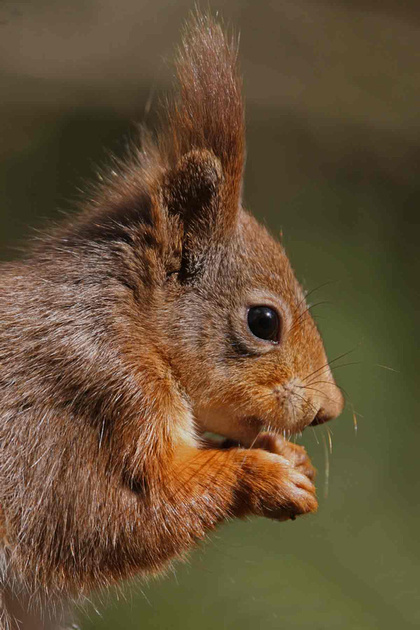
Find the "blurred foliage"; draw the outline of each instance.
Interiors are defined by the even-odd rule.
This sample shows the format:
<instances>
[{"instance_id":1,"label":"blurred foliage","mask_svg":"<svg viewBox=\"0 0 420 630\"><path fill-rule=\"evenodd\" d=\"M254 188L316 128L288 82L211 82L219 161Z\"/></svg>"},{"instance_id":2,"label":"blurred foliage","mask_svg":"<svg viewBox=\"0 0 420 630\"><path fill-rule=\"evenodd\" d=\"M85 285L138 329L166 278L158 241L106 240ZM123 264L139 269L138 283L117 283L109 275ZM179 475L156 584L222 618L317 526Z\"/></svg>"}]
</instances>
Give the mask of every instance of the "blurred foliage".
<instances>
[{"instance_id":1,"label":"blurred foliage","mask_svg":"<svg viewBox=\"0 0 420 630\"><path fill-rule=\"evenodd\" d=\"M312 293L313 313L323 333L330 358L346 355L336 361L336 377L347 393L347 407L342 417L331 425L333 449L330 454L326 427L306 431L300 441L306 445L319 470L320 511L317 515L282 524L261 520L225 525L166 578L128 586L123 595L98 596L99 617L93 604L82 613L85 630L150 628L191 629L230 628L386 629L419 627L420 619L418 518L419 475L418 454L419 430L417 324L419 307L418 223L420 131L415 94L419 84L409 46L418 15L409 2L397 11L395 3L353 2L313 3L298 1L294 3L235 2L227 12L241 28L248 107L248 151L245 202L275 233L281 232L299 278ZM87 77L82 75L78 92L76 73L64 65L61 79L41 65L25 68L21 48L9 51L3 68L10 85L2 110L0 241L3 259L12 257L18 244L49 218L60 219L60 209L68 211L84 177L93 177L95 164L106 161L106 149L121 153L126 136L134 133L130 121L143 111L151 93L147 57L137 67L144 80L131 91L129 76L109 74L110 85L121 79L122 91L118 103L104 84L86 93ZM165 32L175 41L179 33L171 23L175 8L164 12L164 4L121 2L129 17L144 9L146 25L154 24L159 40L152 45L166 52ZM19 20L47 20L51 32L65 4L49 9L42 3L39 13L22 7L10 19L19 31ZM337 78L311 99L305 96L311 68L318 74L323 63ZM295 57L266 58L268 68L252 67L253 59L264 65L264 46L276 50L276 28L282 33L282 47L295 46ZM101 3L90 2L88 16L99 19L92 50L101 50ZM368 47L383 41L375 62L360 55L360 36ZM79 35L80 15L74 10L67 25L68 44ZM341 108L343 93L355 96L354 85L360 89L354 103L355 116ZM345 46L355 58L342 68L334 66L334 52L340 60ZM260 95L259 71L268 79L278 78ZM134 41L138 57L152 36L146 31L146 42ZM106 54L131 62L116 46ZM186 15L187 2L176 8L177 20ZM293 79L302 86L291 98L289 88ZM329 56L325 56L325 35L331 33ZM66 98L54 97L63 85ZM121 31L123 17L113 16Z\"/></svg>"}]
</instances>

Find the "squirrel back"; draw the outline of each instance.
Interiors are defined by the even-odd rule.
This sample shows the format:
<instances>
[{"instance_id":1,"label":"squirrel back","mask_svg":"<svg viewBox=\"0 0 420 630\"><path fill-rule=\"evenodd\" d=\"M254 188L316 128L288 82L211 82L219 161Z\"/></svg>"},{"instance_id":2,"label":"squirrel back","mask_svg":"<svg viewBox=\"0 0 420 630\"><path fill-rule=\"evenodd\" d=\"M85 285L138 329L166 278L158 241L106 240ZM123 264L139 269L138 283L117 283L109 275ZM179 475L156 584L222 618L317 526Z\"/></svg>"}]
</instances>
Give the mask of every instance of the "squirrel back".
<instances>
[{"instance_id":1,"label":"squirrel back","mask_svg":"<svg viewBox=\"0 0 420 630\"><path fill-rule=\"evenodd\" d=\"M21 261L2 265L0 303L0 495L2 531L3 587L12 592L40 593L40 601L80 595L134 575L161 571L226 518L255 514L283 520L316 510L314 471L304 450L285 439L294 433L338 416L343 398L333 379L321 339L283 247L243 208L241 199L245 149L243 108L236 45L209 16L196 15L189 23L177 57L178 91L166 108L164 120L156 137L151 136L87 195L80 213L49 233ZM222 435L226 442L212 442L203 435L209 431Z\"/></svg>"}]
</instances>

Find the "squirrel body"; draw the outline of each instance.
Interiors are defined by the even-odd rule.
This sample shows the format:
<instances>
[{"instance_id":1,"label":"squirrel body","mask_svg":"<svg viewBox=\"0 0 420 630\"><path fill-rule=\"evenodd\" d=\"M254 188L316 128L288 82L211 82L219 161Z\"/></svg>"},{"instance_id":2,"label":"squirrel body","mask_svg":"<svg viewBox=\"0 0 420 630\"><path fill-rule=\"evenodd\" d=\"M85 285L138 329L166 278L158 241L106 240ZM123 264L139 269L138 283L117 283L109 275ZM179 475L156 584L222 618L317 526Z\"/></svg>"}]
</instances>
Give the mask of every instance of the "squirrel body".
<instances>
[{"instance_id":1,"label":"squirrel body","mask_svg":"<svg viewBox=\"0 0 420 630\"><path fill-rule=\"evenodd\" d=\"M12 592L41 593L40 600L80 595L139 574L158 573L186 552L225 519L255 514L283 520L317 510L313 468L303 448L287 442L287 436L339 415L343 398L332 377L319 333L307 309L304 293L294 275L283 247L242 207L241 196L244 159L244 120L236 47L210 17L196 16L188 27L177 61L180 90L167 110L167 118L156 140L149 140L116 168L85 202L81 213L44 236L23 261L2 264L0 303L0 483L3 587ZM222 444L204 438L209 430L231 440ZM254 334L271 328L274 336L266 338Z\"/></svg>"}]
</instances>

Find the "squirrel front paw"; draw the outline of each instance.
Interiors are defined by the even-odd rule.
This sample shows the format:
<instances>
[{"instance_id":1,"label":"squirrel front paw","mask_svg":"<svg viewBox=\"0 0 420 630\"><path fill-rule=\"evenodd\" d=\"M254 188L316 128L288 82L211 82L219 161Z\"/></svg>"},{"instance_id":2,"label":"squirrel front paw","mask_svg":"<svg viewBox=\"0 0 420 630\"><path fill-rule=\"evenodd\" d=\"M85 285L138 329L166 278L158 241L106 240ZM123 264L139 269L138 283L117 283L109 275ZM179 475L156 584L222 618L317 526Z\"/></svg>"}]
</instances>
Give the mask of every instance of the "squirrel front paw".
<instances>
[{"instance_id":1,"label":"squirrel front paw","mask_svg":"<svg viewBox=\"0 0 420 630\"><path fill-rule=\"evenodd\" d=\"M235 511L238 516L249 514L261 515L270 518L281 521L292 519L299 515L315 512L318 506L315 487L312 481L315 475L315 471L303 447L292 444L281 438L267 434L263 434L252 450L243 451L243 463L241 469L240 487L237 496L237 507Z\"/></svg>"},{"instance_id":2,"label":"squirrel front paw","mask_svg":"<svg viewBox=\"0 0 420 630\"><path fill-rule=\"evenodd\" d=\"M264 450L285 457L292 465L296 469L308 477L312 482L316 476L316 470L313 466L307 453L303 446L289 442L284 438L278 435L271 433L261 433L253 444L252 448Z\"/></svg>"}]
</instances>

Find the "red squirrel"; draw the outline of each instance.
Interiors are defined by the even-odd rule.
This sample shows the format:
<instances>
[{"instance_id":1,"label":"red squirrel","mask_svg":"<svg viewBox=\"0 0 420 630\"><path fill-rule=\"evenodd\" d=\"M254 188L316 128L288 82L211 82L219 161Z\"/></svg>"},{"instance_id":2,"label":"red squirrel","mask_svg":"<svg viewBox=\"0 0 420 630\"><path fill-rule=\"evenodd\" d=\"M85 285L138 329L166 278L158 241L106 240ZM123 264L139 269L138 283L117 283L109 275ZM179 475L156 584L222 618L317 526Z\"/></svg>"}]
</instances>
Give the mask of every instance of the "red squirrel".
<instances>
[{"instance_id":1,"label":"red squirrel","mask_svg":"<svg viewBox=\"0 0 420 630\"><path fill-rule=\"evenodd\" d=\"M286 440L294 433L337 417L344 402L331 373L321 338L282 245L243 208L241 195L245 153L244 112L237 63L237 45L211 17L196 15L189 23L176 59L178 89L166 106L161 125L86 196L81 211L50 231L20 261L2 264L0 280L0 566L4 601L36 596L39 603L77 596L134 576L161 572L226 519L256 514L281 521L317 511L313 468L304 449ZM225 437L224 443L205 438L208 431Z\"/></svg>"}]
</instances>

